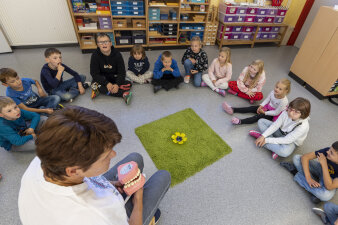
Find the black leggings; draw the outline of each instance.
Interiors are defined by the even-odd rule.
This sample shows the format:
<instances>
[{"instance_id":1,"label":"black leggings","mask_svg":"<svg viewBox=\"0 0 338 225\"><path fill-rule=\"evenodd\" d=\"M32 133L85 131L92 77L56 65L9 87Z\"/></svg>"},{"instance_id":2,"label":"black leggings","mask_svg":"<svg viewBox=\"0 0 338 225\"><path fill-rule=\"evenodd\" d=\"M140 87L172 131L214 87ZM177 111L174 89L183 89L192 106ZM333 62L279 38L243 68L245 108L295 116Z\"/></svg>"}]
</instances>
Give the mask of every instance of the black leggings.
<instances>
[{"instance_id":1,"label":"black leggings","mask_svg":"<svg viewBox=\"0 0 338 225\"><path fill-rule=\"evenodd\" d=\"M183 82L183 78L181 76L177 77L175 77L171 74L164 74L162 78L160 79L152 79L152 84L155 86L161 86L165 89L168 90L177 86L178 85L182 82Z\"/></svg>"},{"instance_id":2,"label":"black leggings","mask_svg":"<svg viewBox=\"0 0 338 225\"><path fill-rule=\"evenodd\" d=\"M270 116L263 114L257 114L257 108L258 110L259 106L251 106L249 107L237 108L233 108L233 112L236 113L256 113L256 115L248 118L242 119L240 119L242 125L243 124L251 124L257 122L259 119L264 118L272 121L273 117L274 116Z\"/></svg>"}]
</instances>

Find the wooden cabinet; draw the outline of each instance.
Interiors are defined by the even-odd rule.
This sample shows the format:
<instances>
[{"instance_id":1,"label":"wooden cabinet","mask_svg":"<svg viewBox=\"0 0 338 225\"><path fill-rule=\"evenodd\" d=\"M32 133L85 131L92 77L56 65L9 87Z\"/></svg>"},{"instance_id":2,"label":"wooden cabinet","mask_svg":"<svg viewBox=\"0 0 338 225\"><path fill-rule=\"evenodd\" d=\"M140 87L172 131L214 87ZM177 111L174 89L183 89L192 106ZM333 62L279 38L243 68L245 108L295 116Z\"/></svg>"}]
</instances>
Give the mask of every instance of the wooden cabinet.
<instances>
[{"instance_id":1,"label":"wooden cabinet","mask_svg":"<svg viewBox=\"0 0 338 225\"><path fill-rule=\"evenodd\" d=\"M319 10L298 53L295 58L291 67L289 75L294 78L308 89L314 93L317 97L321 98L338 94L338 92L330 91L331 88L338 79L338 65L337 61L338 57L338 11L336 11L331 7L322 6Z\"/></svg>"}]
</instances>

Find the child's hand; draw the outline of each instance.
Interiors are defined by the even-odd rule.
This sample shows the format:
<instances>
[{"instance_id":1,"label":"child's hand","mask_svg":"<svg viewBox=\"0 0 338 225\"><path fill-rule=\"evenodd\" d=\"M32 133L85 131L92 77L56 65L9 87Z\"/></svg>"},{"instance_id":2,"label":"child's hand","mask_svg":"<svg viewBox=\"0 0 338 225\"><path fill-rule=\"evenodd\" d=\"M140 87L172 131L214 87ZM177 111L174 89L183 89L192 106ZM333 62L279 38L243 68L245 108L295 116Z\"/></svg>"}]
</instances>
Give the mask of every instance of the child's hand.
<instances>
[{"instance_id":1,"label":"child's hand","mask_svg":"<svg viewBox=\"0 0 338 225\"><path fill-rule=\"evenodd\" d=\"M196 60L192 58L189 58L189 59L192 63L193 64L197 63L196 62Z\"/></svg>"},{"instance_id":2,"label":"child's hand","mask_svg":"<svg viewBox=\"0 0 338 225\"><path fill-rule=\"evenodd\" d=\"M112 90L110 92L113 94L117 93L119 89L119 86L116 84L114 84Z\"/></svg>"},{"instance_id":3,"label":"child's hand","mask_svg":"<svg viewBox=\"0 0 338 225\"><path fill-rule=\"evenodd\" d=\"M315 188L321 187L321 185L310 177L311 178L307 179L306 180L310 187Z\"/></svg>"},{"instance_id":4,"label":"child's hand","mask_svg":"<svg viewBox=\"0 0 338 225\"><path fill-rule=\"evenodd\" d=\"M193 74L193 75L198 73L198 71L196 70L191 70L191 74Z\"/></svg>"},{"instance_id":5,"label":"child's hand","mask_svg":"<svg viewBox=\"0 0 338 225\"><path fill-rule=\"evenodd\" d=\"M216 81L217 80L212 80L213 85L215 85Z\"/></svg>"},{"instance_id":6,"label":"child's hand","mask_svg":"<svg viewBox=\"0 0 338 225\"><path fill-rule=\"evenodd\" d=\"M265 111L263 110L263 106L259 106L259 108L257 110L257 114L265 114Z\"/></svg>"},{"instance_id":7,"label":"child's hand","mask_svg":"<svg viewBox=\"0 0 338 225\"><path fill-rule=\"evenodd\" d=\"M83 87L82 83L79 82L78 87L78 89L81 95L83 95L85 93L85 89Z\"/></svg>"},{"instance_id":8,"label":"child's hand","mask_svg":"<svg viewBox=\"0 0 338 225\"><path fill-rule=\"evenodd\" d=\"M133 197L132 202L133 200L133 205L134 205L139 202L143 202L143 188L140 188L140 189L136 191L133 195Z\"/></svg>"},{"instance_id":9,"label":"child's hand","mask_svg":"<svg viewBox=\"0 0 338 225\"><path fill-rule=\"evenodd\" d=\"M34 140L36 139L36 134L34 133L30 134L32 135Z\"/></svg>"},{"instance_id":10,"label":"child's hand","mask_svg":"<svg viewBox=\"0 0 338 225\"><path fill-rule=\"evenodd\" d=\"M265 137L264 136L260 136L255 142L256 146L261 147L265 145Z\"/></svg>"},{"instance_id":11,"label":"child's hand","mask_svg":"<svg viewBox=\"0 0 338 225\"><path fill-rule=\"evenodd\" d=\"M65 68L60 64L62 63L59 63L57 67L58 72L63 72Z\"/></svg>"},{"instance_id":12,"label":"child's hand","mask_svg":"<svg viewBox=\"0 0 338 225\"><path fill-rule=\"evenodd\" d=\"M48 109L44 109L44 112L48 114L52 114L54 110L51 108L46 108Z\"/></svg>"},{"instance_id":13,"label":"child's hand","mask_svg":"<svg viewBox=\"0 0 338 225\"><path fill-rule=\"evenodd\" d=\"M110 182L121 194L124 193L123 189L123 185L118 181L110 181Z\"/></svg>"},{"instance_id":14,"label":"child's hand","mask_svg":"<svg viewBox=\"0 0 338 225\"><path fill-rule=\"evenodd\" d=\"M317 158L320 164L323 165L323 164L327 164L327 159L323 153L318 153L318 154Z\"/></svg>"},{"instance_id":15,"label":"child's hand","mask_svg":"<svg viewBox=\"0 0 338 225\"><path fill-rule=\"evenodd\" d=\"M254 97L255 95L255 93L251 91L248 91L246 94L250 97Z\"/></svg>"},{"instance_id":16,"label":"child's hand","mask_svg":"<svg viewBox=\"0 0 338 225\"><path fill-rule=\"evenodd\" d=\"M34 133L34 129L33 128L29 128L25 130L24 133L26 135L30 135Z\"/></svg>"}]
</instances>

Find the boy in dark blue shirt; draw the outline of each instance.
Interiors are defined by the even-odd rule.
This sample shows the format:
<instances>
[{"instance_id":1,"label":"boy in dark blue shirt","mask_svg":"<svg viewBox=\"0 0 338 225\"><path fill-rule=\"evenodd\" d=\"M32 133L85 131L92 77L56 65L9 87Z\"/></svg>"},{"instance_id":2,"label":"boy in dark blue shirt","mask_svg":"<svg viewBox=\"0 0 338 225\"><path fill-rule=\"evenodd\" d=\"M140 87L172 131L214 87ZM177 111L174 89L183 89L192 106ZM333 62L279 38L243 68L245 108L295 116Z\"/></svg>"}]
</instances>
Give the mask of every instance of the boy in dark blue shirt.
<instances>
[{"instance_id":1,"label":"boy in dark blue shirt","mask_svg":"<svg viewBox=\"0 0 338 225\"><path fill-rule=\"evenodd\" d=\"M8 151L26 151L35 150L35 145L34 140L36 136L35 131L38 130L46 119L46 117L41 117L40 121L40 115L36 113L23 110L20 109L11 98L7 97L0 96L0 147Z\"/></svg>"},{"instance_id":2,"label":"boy in dark blue shirt","mask_svg":"<svg viewBox=\"0 0 338 225\"><path fill-rule=\"evenodd\" d=\"M174 87L178 88L178 86L182 81L183 83L183 77L182 79L176 60L172 59L172 54L168 51L164 51L158 58L156 62L155 61L153 76L152 84L154 85L154 94L158 91L162 88L163 88L168 91L170 89Z\"/></svg>"},{"instance_id":3,"label":"boy in dark blue shirt","mask_svg":"<svg viewBox=\"0 0 338 225\"><path fill-rule=\"evenodd\" d=\"M338 187L338 140L329 147L313 152L308 153L302 156L300 155L295 155L293 158L293 164L285 162L282 162L281 165L290 171L294 176L294 180L301 186L305 189L312 194L311 200L315 203L319 203L321 201L329 201L335 194L335 192ZM318 161L314 161L314 159L318 158Z\"/></svg>"},{"instance_id":4,"label":"boy in dark blue shirt","mask_svg":"<svg viewBox=\"0 0 338 225\"><path fill-rule=\"evenodd\" d=\"M43 90L40 84L37 80L33 80L29 78L24 78L20 79L15 70L8 68L2 68L0 71L0 80L3 85L7 87L6 91L6 95L12 98L19 107L27 111L35 112L39 113L52 114L54 109L57 109L63 106L58 104L61 100L59 96L54 95L48 96ZM32 84L36 85L37 91L38 89L38 94L32 90Z\"/></svg>"},{"instance_id":5,"label":"boy in dark blue shirt","mask_svg":"<svg viewBox=\"0 0 338 225\"><path fill-rule=\"evenodd\" d=\"M62 60L61 53L58 49L54 48L49 48L45 50L45 59L47 63L42 67L40 77L42 85L46 91L50 95L56 95L60 96L62 101L72 102L74 98L80 94L84 94L86 89L89 85L84 83L86 79L85 75L80 75L75 71L70 68L64 64L62 64ZM74 77L64 81L63 78L64 70Z\"/></svg>"}]
</instances>

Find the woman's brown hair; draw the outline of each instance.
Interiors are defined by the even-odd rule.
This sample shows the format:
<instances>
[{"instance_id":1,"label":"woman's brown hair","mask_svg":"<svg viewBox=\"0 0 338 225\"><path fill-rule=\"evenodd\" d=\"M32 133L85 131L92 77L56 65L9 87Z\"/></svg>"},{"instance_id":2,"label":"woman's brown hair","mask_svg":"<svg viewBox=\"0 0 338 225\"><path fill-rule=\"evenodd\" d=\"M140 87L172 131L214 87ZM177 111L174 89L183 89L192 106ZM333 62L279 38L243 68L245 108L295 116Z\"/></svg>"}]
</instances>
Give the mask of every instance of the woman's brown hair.
<instances>
[{"instance_id":1,"label":"woman's brown hair","mask_svg":"<svg viewBox=\"0 0 338 225\"><path fill-rule=\"evenodd\" d=\"M58 111L51 115L48 119L38 133L36 141L36 152L41 161L41 166L44 172L44 175L53 180L63 181L66 174L66 167L78 166L84 171L88 170L93 163L98 160L100 155L121 141L121 136L113 120L102 114L96 111L77 106L70 106Z\"/></svg>"},{"instance_id":2,"label":"woman's brown hair","mask_svg":"<svg viewBox=\"0 0 338 225\"><path fill-rule=\"evenodd\" d=\"M308 117L310 115L311 107L310 101L304 98L300 97L297 98L290 102L289 107L293 109L297 110L301 112L301 116L300 118L304 119Z\"/></svg>"}]
</instances>

